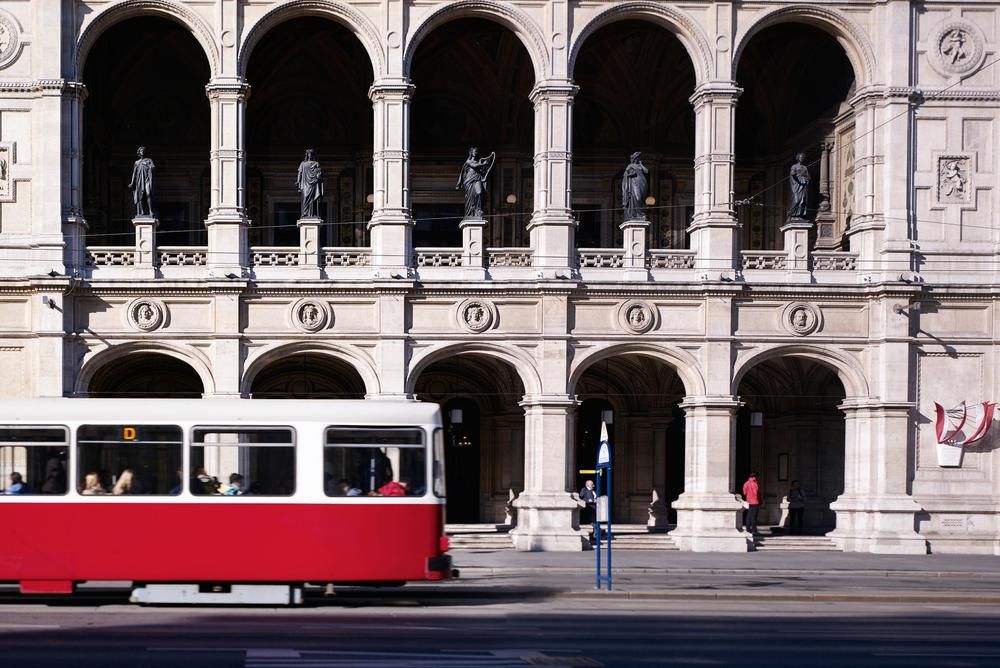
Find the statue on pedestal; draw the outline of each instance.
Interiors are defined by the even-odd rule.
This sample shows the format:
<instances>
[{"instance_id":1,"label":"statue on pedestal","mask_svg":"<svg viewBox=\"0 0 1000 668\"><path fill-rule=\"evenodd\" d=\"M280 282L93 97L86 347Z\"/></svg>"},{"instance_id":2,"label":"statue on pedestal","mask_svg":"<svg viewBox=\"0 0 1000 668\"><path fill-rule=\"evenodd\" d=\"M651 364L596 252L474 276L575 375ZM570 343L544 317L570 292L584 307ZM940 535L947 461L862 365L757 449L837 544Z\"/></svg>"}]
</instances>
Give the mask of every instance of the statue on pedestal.
<instances>
[{"instance_id":1,"label":"statue on pedestal","mask_svg":"<svg viewBox=\"0 0 1000 668\"><path fill-rule=\"evenodd\" d=\"M478 148L472 146L469 150L467 161L463 164L455 190L464 189L465 198L464 219L481 219L483 215L487 179L495 160L495 152L482 159L478 159Z\"/></svg>"},{"instance_id":2,"label":"statue on pedestal","mask_svg":"<svg viewBox=\"0 0 1000 668\"><path fill-rule=\"evenodd\" d=\"M621 190L622 207L624 211L624 220L645 220L645 201L648 195L648 170L640 161L641 152L634 152L630 157L630 162L626 167L623 174Z\"/></svg>"},{"instance_id":3,"label":"statue on pedestal","mask_svg":"<svg viewBox=\"0 0 1000 668\"><path fill-rule=\"evenodd\" d=\"M153 171L155 166L152 160L145 157L145 147L140 146L137 150L138 158L135 162L129 187L132 191L136 210L136 217L153 217L151 201L153 189Z\"/></svg>"},{"instance_id":4,"label":"statue on pedestal","mask_svg":"<svg viewBox=\"0 0 1000 668\"><path fill-rule=\"evenodd\" d=\"M303 160L298 167L296 183L301 196L301 218L319 218L319 203L324 195L323 173L319 164L314 158L314 153L313 149L307 149Z\"/></svg>"},{"instance_id":5,"label":"statue on pedestal","mask_svg":"<svg viewBox=\"0 0 1000 668\"><path fill-rule=\"evenodd\" d=\"M806 219L807 210L807 194L810 178L808 167L804 164L805 154L800 152L796 156L796 163L790 168L789 179L791 190L791 201L788 213L788 218Z\"/></svg>"}]
</instances>

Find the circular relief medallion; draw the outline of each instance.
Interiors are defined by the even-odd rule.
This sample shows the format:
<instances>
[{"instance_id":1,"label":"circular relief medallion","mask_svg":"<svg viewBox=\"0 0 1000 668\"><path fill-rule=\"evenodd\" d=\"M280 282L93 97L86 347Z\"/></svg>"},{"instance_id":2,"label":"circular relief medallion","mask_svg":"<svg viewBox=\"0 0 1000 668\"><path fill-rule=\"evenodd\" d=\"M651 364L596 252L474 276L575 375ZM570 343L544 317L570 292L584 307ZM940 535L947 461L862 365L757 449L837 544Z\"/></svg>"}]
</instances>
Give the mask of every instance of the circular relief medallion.
<instances>
[{"instance_id":1,"label":"circular relief medallion","mask_svg":"<svg viewBox=\"0 0 1000 668\"><path fill-rule=\"evenodd\" d=\"M493 327L498 318L496 308L491 302L477 299L468 299L461 303L457 310L457 318L459 326L472 333L481 333Z\"/></svg>"},{"instance_id":2,"label":"circular relief medallion","mask_svg":"<svg viewBox=\"0 0 1000 668\"><path fill-rule=\"evenodd\" d=\"M132 327L141 331L153 331L163 326L167 312L166 307L160 300L149 298L138 298L131 302L127 311L127 316L129 323Z\"/></svg>"},{"instance_id":3,"label":"circular relief medallion","mask_svg":"<svg viewBox=\"0 0 1000 668\"><path fill-rule=\"evenodd\" d=\"M818 308L811 304L799 302L787 305L783 310L782 319L784 326L790 333L801 336L809 335L818 330L822 322L822 315Z\"/></svg>"},{"instance_id":4,"label":"circular relief medallion","mask_svg":"<svg viewBox=\"0 0 1000 668\"><path fill-rule=\"evenodd\" d=\"M292 306L291 313L292 323L299 329L306 332L317 332L327 327L332 318L327 305L320 301L312 299L301 299Z\"/></svg>"},{"instance_id":5,"label":"circular relief medallion","mask_svg":"<svg viewBox=\"0 0 1000 668\"><path fill-rule=\"evenodd\" d=\"M20 50L21 44L20 31L17 23L13 16L7 12L0 10L0 68L5 67L14 61Z\"/></svg>"},{"instance_id":6,"label":"circular relief medallion","mask_svg":"<svg viewBox=\"0 0 1000 668\"><path fill-rule=\"evenodd\" d=\"M657 310L648 302L637 300L630 300L621 305L618 312L619 325L625 330L635 334L642 334L651 330L657 323Z\"/></svg>"},{"instance_id":7,"label":"circular relief medallion","mask_svg":"<svg viewBox=\"0 0 1000 668\"><path fill-rule=\"evenodd\" d=\"M963 19L943 21L934 31L929 48L929 56L932 64L939 73L946 75L967 75L978 69L982 64L985 57L985 39L981 30L975 24Z\"/></svg>"}]
</instances>

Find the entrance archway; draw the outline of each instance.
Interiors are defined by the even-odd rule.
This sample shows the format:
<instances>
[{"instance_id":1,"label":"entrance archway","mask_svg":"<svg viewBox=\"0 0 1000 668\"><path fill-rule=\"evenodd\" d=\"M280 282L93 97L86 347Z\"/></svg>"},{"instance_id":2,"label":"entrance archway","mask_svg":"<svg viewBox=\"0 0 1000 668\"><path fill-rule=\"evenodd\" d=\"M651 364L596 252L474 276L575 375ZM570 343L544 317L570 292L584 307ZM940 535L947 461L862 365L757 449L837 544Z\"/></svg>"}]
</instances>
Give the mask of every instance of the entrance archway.
<instances>
[{"instance_id":1,"label":"entrance archway","mask_svg":"<svg viewBox=\"0 0 1000 668\"><path fill-rule=\"evenodd\" d=\"M136 353L109 362L94 373L87 388L87 396L102 398L201 398L204 392L203 382L195 369L177 358L159 353Z\"/></svg>"},{"instance_id":2,"label":"entrance archway","mask_svg":"<svg viewBox=\"0 0 1000 668\"><path fill-rule=\"evenodd\" d=\"M445 432L447 507L447 522L509 524L513 519L511 500L524 489L524 410L518 405L526 392L515 369L496 358L473 353L449 357L432 363L420 373L415 385L415 394L420 400L437 402L442 406Z\"/></svg>"},{"instance_id":3,"label":"entrance archway","mask_svg":"<svg viewBox=\"0 0 1000 668\"><path fill-rule=\"evenodd\" d=\"M363 399L366 393L364 381L359 373L349 364L330 355L305 353L286 356L274 361L258 371L251 381L250 398L281 399Z\"/></svg>"},{"instance_id":4,"label":"entrance archway","mask_svg":"<svg viewBox=\"0 0 1000 668\"><path fill-rule=\"evenodd\" d=\"M685 420L679 405L685 395L685 388L677 372L665 362L649 355L631 353L618 355L597 361L584 371L576 385L575 394L581 402L577 415L574 473L578 488L593 475L602 420L607 423L614 471L612 509L612 518L615 522L661 527L676 523L676 515L671 505L684 490Z\"/></svg>"},{"instance_id":5,"label":"entrance archway","mask_svg":"<svg viewBox=\"0 0 1000 668\"><path fill-rule=\"evenodd\" d=\"M751 471L757 471L764 494L759 520L761 526L770 525L781 530L790 530L787 495L792 482L798 480L806 497L802 532L822 535L836 526L836 516L829 506L844 490L845 460L845 419L837 407L845 400L845 388L833 369L819 362L802 357L788 356L768 359L749 369L740 382L738 394L744 405L738 413L734 474L735 493Z\"/></svg>"}]
</instances>

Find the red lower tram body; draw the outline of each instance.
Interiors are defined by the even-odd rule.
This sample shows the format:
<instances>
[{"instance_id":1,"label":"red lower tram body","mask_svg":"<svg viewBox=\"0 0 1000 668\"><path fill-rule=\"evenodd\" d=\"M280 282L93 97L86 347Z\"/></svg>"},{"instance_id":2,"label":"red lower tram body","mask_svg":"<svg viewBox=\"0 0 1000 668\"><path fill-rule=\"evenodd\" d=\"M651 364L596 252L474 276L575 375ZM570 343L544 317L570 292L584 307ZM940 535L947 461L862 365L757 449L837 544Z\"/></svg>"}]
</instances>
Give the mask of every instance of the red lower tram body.
<instances>
[{"instance_id":1,"label":"red lower tram body","mask_svg":"<svg viewBox=\"0 0 1000 668\"><path fill-rule=\"evenodd\" d=\"M441 504L376 504L104 503L24 503L4 505L0 540L0 581L19 582L22 593L71 593L75 583L90 580L126 580L145 583L372 583L446 579L452 572L444 535Z\"/></svg>"}]
</instances>

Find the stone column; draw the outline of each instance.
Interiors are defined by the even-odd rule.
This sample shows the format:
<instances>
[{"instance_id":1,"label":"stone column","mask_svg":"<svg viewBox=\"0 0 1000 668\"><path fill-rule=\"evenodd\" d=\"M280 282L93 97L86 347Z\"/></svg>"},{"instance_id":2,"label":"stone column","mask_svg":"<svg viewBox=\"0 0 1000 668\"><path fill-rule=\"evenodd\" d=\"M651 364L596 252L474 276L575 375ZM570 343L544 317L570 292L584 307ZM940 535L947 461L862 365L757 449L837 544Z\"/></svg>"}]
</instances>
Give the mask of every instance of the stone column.
<instances>
[{"instance_id":1,"label":"stone column","mask_svg":"<svg viewBox=\"0 0 1000 668\"><path fill-rule=\"evenodd\" d=\"M368 91L373 104L374 122L373 172L374 197L372 218L369 224L372 253L372 266L375 278L407 278L413 275L412 221L409 197L409 111L413 87L407 79L379 80Z\"/></svg>"},{"instance_id":2,"label":"stone column","mask_svg":"<svg viewBox=\"0 0 1000 668\"><path fill-rule=\"evenodd\" d=\"M691 248L696 251L695 266L711 279L732 275L739 266L738 239L738 224L733 206L735 106L742 89L727 81L716 81L702 84L690 99L695 111L695 213L688 230L691 236Z\"/></svg>"},{"instance_id":3,"label":"stone column","mask_svg":"<svg viewBox=\"0 0 1000 668\"><path fill-rule=\"evenodd\" d=\"M159 223L155 217L149 216L139 216L132 219L135 232L135 269L143 277L155 277L156 267L158 263L156 233Z\"/></svg>"},{"instance_id":4,"label":"stone column","mask_svg":"<svg viewBox=\"0 0 1000 668\"><path fill-rule=\"evenodd\" d=\"M486 279L486 258L484 234L487 221L481 218L463 219L459 226L462 233L463 245L463 255L462 259L463 277L469 279Z\"/></svg>"},{"instance_id":5,"label":"stone column","mask_svg":"<svg viewBox=\"0 0 1000 668\"><path fill-rule=\"evenodd\" d=\"M835 236L836 217L831 207L832 190L831 167L831 153L834 148L834 142L821 142L820 147L820 166L819 197L818 209L816 217L817 234L815 248L825 250L833 250L837 245L839 240Z\"/></svg>"},{"instance_id":6,"label":"stone column","mask_svg":"<svg viewBox=\"0 0 1000 668\"><path fill-rule=\"evenodd\" d=\"M206 226L208 230L208 265L212 274L221 276L232 273L243 277L249 265L249 257L247 236L246 197L245 112L249 87L243 80L236 78L215 79L206 86L211 109L211 183L210 208Z\"/></svg>"},{"instance_id":7,"label":"stone column","mask_svg":"<svg viewBox=\"0 0 1000 668\"><path fill-rule=\"evenodd\" d=\"M534 162L534 211L527 227L533 252L533 266L540 278L571 278L576 271L575 229L577 224L572 214L571 179L572 157L572 110L573 100L578 88L567 80L542 81L535 86L530 95L534 108L535 147Z\"/></svg>"},{"instance_id":8,"label":"stone column","mask_svg":"<svg viewBox=\"0 0 1000 668\"><path fill-rule=\"evenodd\" d=\"M320 218L311 218L301 218L296 222L300 232L299 265L300 274L306 277L320 278L320 227L323 222Z\"/></svg>"},{"instance_id":9,"label":"stone column","mask_svg":"<svg viewBox=\"0 0 1000 668\"><path fill-rule=\"evenodd\" d=\"M784 238L784 249L786 253L786 277L791 282L808 282L812 279L809 267L809 238L813 225L808 219L794 217L787 219L786 223L780 229Z\"/></svg>"},{"instance_id":10,"label":"stone column","mask_svg":"<svg viewBox=\"0 0 1000 668\"><path fill-rule=\"evenodd\" d=\"M878 125L878 105L883 96L880 91L870 88L861 90L850 102L854 110L855 126L855 194L854 211L847 234L851 250L859 254L858 261L859 277L871 277L876 275L885 234L885 220L881 212L877 210L875 189L876 185L876 167L883 157L878 155L876 138L883 134Z\"/></svg>"},{"instance_id":11,"label":"stone column","mask_svg":"<svg viewBox=\"0 0 1000 668\"><path fill-rule=\"evenodd\" d=\"M912 403L848 399L839 407L845 414L845 469L844 492L830 507L836 514L837 529L829 534L845 551L897 554L927 554L926 539L915 531L914 515L922 509L907 492L908 464L908 441L911 429Z\"/></svg>"},{"instance_id":12,"label":"stone column","mask_svg":"<svg viewBox=\"0 0 1000 668\"><path fill-rule=\"evenodd\" d=\"M647 235L649 223L646 219L626 221L619 226L623 233L624 253L623 262L625 279L643 281L649 279L649 273L646 267Z\"/></svg>"},{"instance_id":13,"label":"stone column","mask_svg":"<svg viewBox=\"0 0 1000 668\"><path fill-rule=\"evenodd\" d=\"M78 82L67 82L63 85L62 96L62 135L64 171L66 175L62 182L62 201L63 205L62 230L65 243L63 258L66 273L70 275L79 275L85 265L87 224L82 213L82 167L81 158L83 105L87 94L85 86Z\"/></svg>"},{"instance_id":14,"label":"stone column","mask_svg":"<svg viewBox=\"0 0 1000 668\"><path fill-rule=\"evenodd\" d=\"M681 550L701 552L747 552L752 546L752 539L736 528L738 514L743 508L732 492L733 454L735 446L736 412L740 404L735 398L726 396L687 397L681 405L685 412L685 490L673 505L677 512L677 528L671 533Z\"/></svg>"},{"instance_id":15,"label":"stone column","mask_svg":"<svg viewBox=\"0 0 1000 668\"><path fill-rule=\"evenodd\" d=\"M517 527L510 532L516 549L524 551L580 551L583 546L582 532L578 529L578 515L579 505L568 491L568 470L571 460L569 451L572 442L574 412L578 402L567 396L534 396L525 398L521 405L525 410L525 473L524 490L514 502L517 513Z\"/></svg>"}]
</instances>

